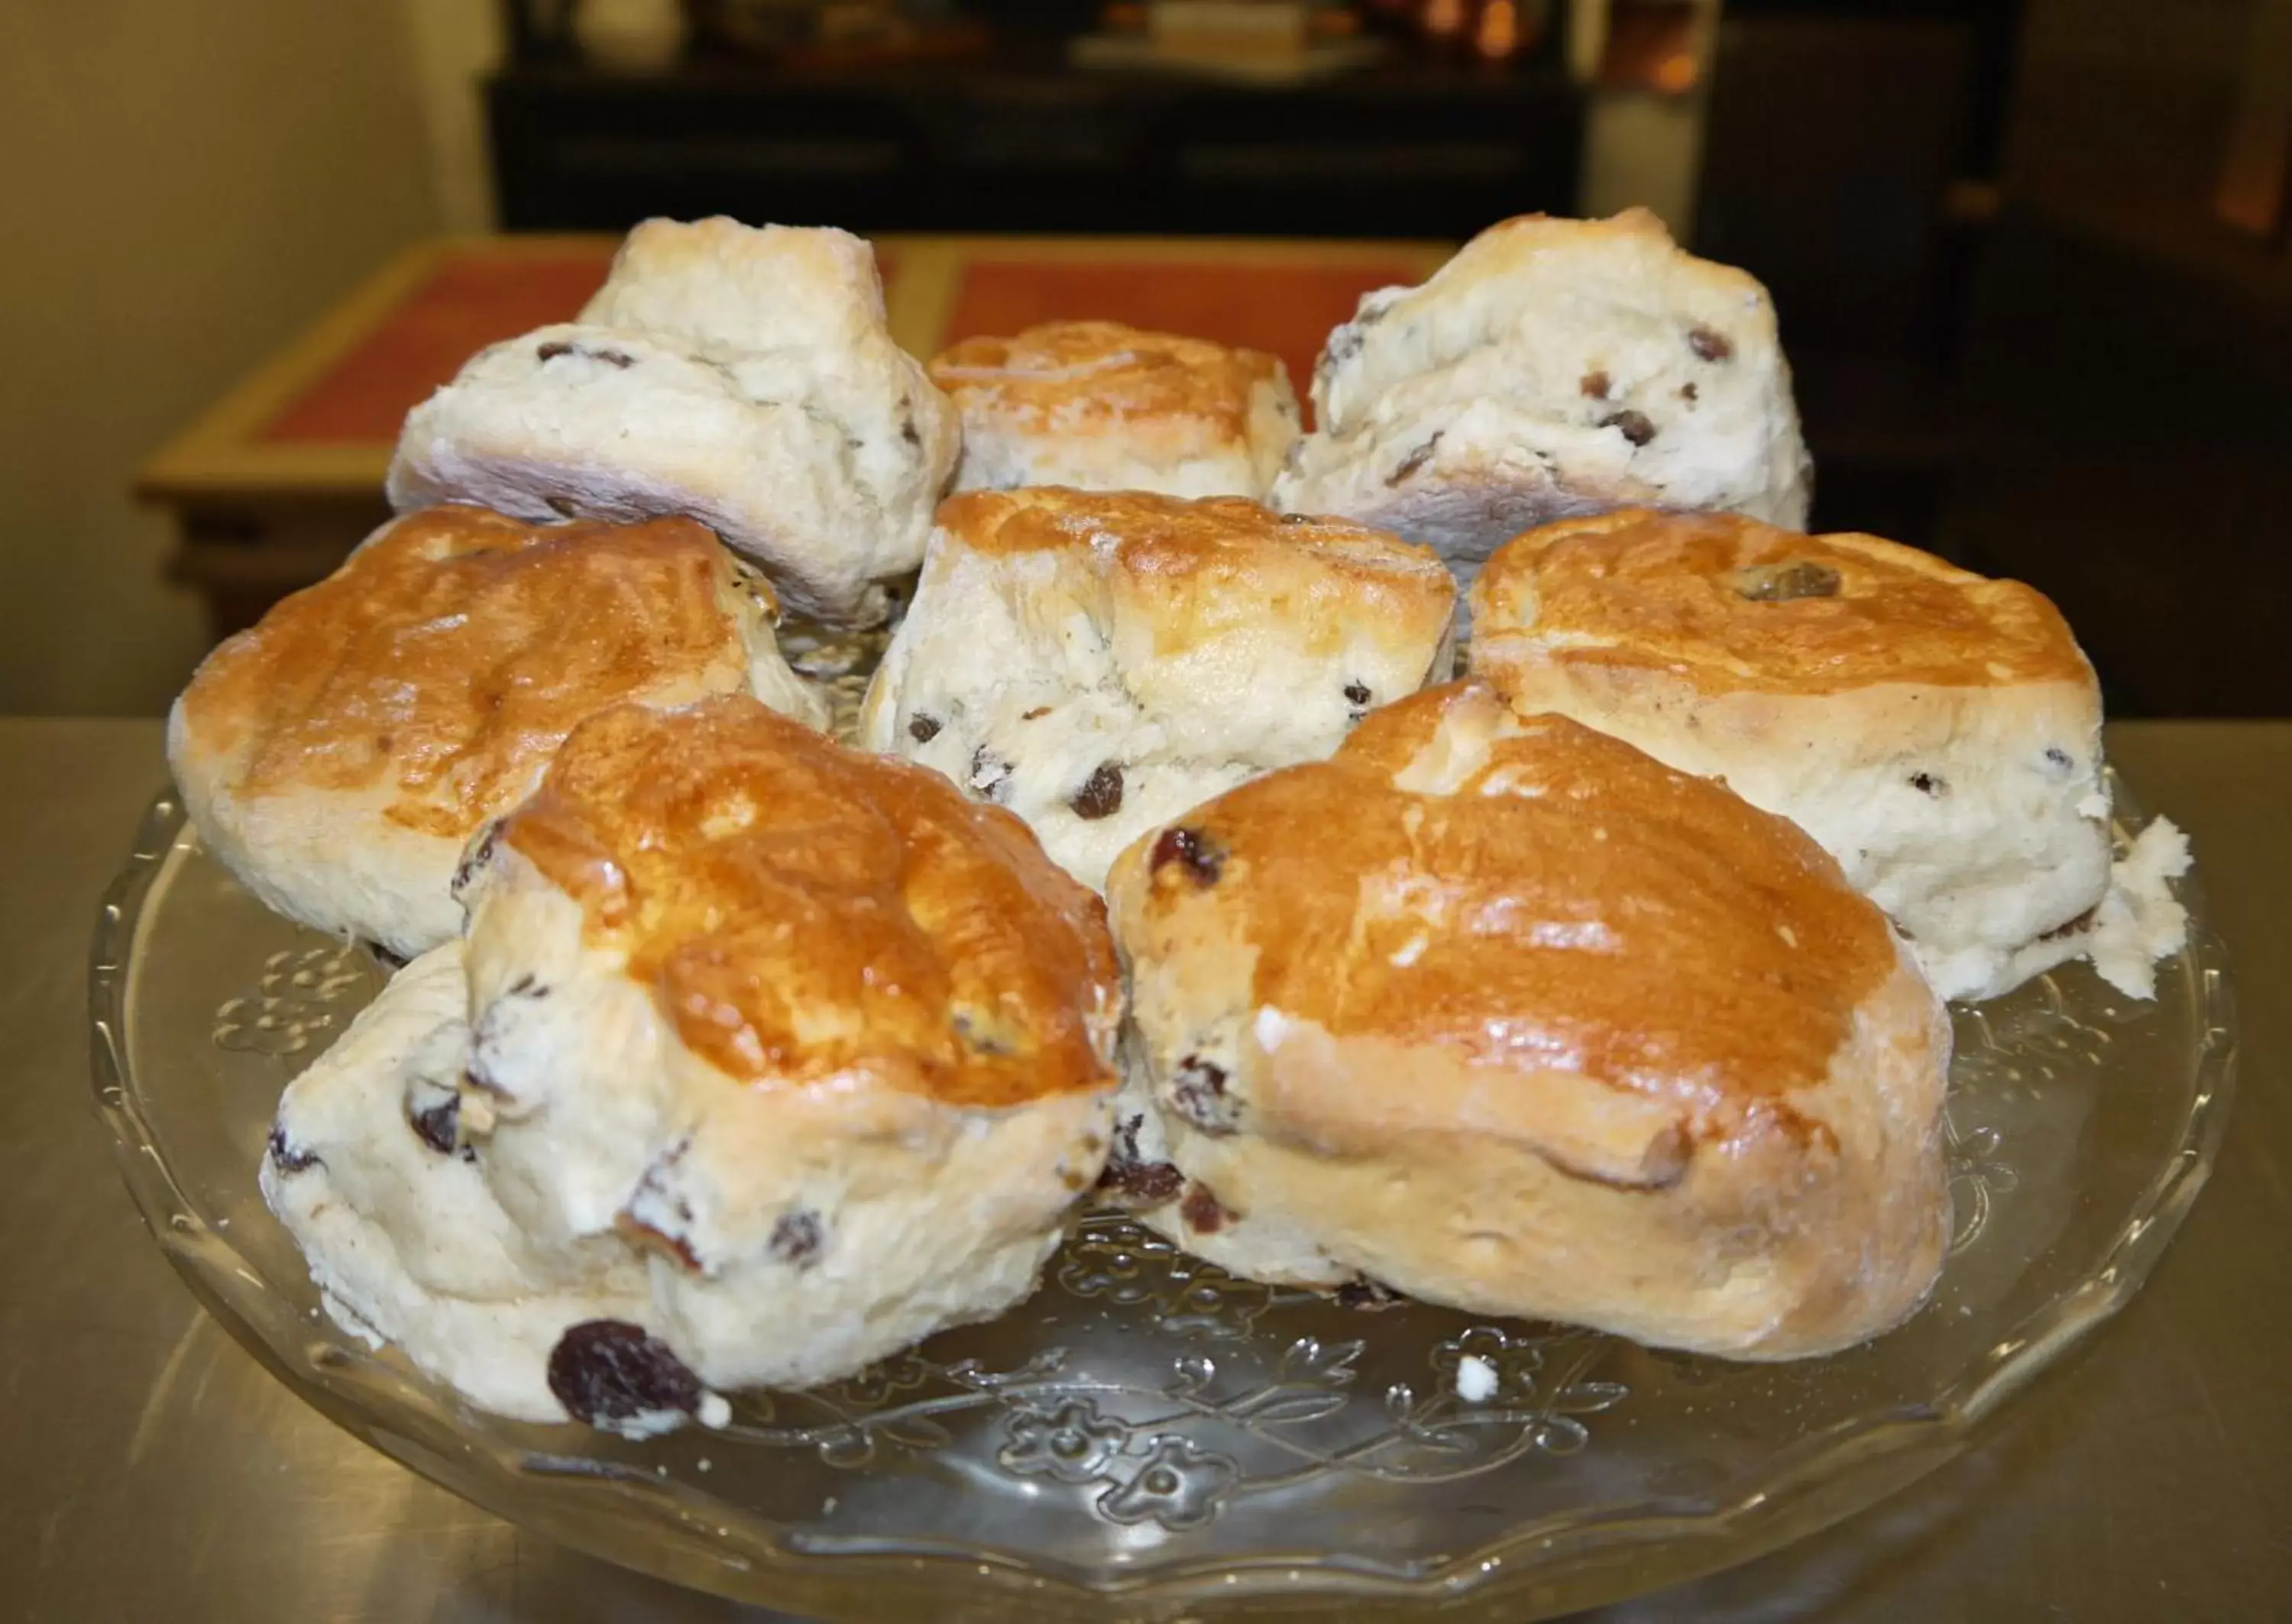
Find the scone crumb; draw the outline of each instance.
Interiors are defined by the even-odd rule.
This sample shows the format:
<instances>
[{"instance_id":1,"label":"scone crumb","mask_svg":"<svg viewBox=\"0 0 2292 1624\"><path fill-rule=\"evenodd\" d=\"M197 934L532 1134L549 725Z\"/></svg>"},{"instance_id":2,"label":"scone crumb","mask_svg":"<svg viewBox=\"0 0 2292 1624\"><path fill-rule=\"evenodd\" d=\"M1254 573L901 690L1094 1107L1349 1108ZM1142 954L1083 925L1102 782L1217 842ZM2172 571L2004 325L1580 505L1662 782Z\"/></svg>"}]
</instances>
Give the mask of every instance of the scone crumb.
<instances>
[{"instance_id":1,"label":"scone crumb","mask_svg":"<svg viewBox=\"0 0 2292 1624\"><path fill-rule=\"evenodd\" d=\"M2185 875L2192 863L2188 838L2169 818L2153 818L2113 866L2110 891L2094 912L2090 955L2096 971L2112 986L2129 997L2144 1001L2155 997L2155 962L2176 953L2186 943L2188 918L2185 907L2169 893L2168 880Z\"/></svg>"},{"instance_id":2,"label":"scone crumb","mask_svg":"<svg viewBox=\"0 0 2292 1624\"><path fill-rule=\"evenodd\" d=\"M1484 1403L1497 1394L1498 1385L1497 1372L1487 1361L1476 1355L1465 1355L1459 1359L1456 1379L1456 1389L1459 1397L1468 1403Z\"/></svg>"},{"instance_id":3,"label":"scone crumb","mask_svg":"<svg viewBox=\"0 0 2292 1624\"><path fill-rule=\"evenodd\" d=\"M719 1430L728 1425L732 1418L729 1402L719 1393L711 1390L703 1393L693 1413L701 1425L713 1430ZM698 1463L701 1470L709 1470L709 1462L705 1458Z\"/></svg>"}]
</instances>

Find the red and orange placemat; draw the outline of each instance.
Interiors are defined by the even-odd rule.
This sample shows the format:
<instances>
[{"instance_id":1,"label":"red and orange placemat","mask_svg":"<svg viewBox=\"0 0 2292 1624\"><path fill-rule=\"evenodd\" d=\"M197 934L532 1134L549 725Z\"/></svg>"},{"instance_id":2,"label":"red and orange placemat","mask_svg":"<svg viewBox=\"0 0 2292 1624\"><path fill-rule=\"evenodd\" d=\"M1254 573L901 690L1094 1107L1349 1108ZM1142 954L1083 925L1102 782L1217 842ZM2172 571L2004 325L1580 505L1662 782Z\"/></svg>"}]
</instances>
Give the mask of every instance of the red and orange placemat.
<instances>
[{"instance_id":1,"label":"red and orange placemat","mask_svg":"<svg viewBox=\"0 0 2292 1624\"><path fill-rule=\"evenodd\" d=\"M573 315L603 278L616 239L597 237L519 236L426 243L391 262L222 398L149 462L138 482L140 493L159 501L372 494L380 484L402 416L482 346ZM1011 332L1045 318L1098 317L1267 350L1287 360L1302 394L1322 339L1369 288L1423 279L1448 252L1434 245L1247 240L890 237L877 242L892 333L911 352L926 357L963 336Z\"/></svg>"}]
</instances>

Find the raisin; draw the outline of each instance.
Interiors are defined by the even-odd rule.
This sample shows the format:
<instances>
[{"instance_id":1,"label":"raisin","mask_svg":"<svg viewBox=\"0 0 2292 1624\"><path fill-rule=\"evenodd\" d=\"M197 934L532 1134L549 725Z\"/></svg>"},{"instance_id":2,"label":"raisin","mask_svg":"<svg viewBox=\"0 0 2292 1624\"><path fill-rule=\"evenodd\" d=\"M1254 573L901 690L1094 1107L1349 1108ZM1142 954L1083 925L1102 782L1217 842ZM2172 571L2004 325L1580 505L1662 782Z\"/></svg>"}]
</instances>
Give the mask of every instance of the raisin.
<instances>
[{"instance_id":1,"label":"raisin","mask_svg":"<svg viewBox=\"0 0 2292 1624\"><path fill-rule=\"evenodd\" d=\"M900 432L901 439L912 448L920 449L922 446L922 439L910 408L903 403Z\"/></svg>"},{"instance_id":2,"label":"raisin","mask_svg":"<svg viewBox=\"0 0 2292 1624\"><path fill-rule=\"evenodd\" d=\"M497 820L488 824L482 834L465 853L457 866L450 886L450 894L455 900L459 901L480 869L488 863L497 846L503 824Z\"/></svg>"},{"instance_id":3,"label":"raisin","mask_svg":"<svg viewBox=\"0 0 2292 1624\"><path fill-rule=\"evenodd\" d=\"M1124 772L1119 763L1110 761L1101 764L1069 800L1070 808L1082 819L1094 821L1110 816L1120 809L1124 797Z\"/></svg>"},{"instance_id":4,"label":"raisin","mask_svg":"<svg viewBox=\"0 0 2292 1624\"><path fill-rule=\"evenodd\" d=\"M1020 720L1023 721L1029 721L1039 719L1051 713L1052 707L1046 705L1034 707L1022 713Z\"/></svg>"},{"instance_id":5,"label":"raisin","mask_svg":"<svg viewBox=\"0 0 2292 1624\"><path fill-rule=\"evenodd\" d=\"M407 958L379 944L369 942L365 945L369 953L385 971L392 973L403 968L409 961Z\"/></svg>"},{"instance_id":6,"label":"raisin","mask_svg":"<svg viewBox=\"0 0 2292 1624\"><path fill-rule=\"evenodd\" d=\"M1364 684L1356 681L1346 685L1343 691L1344 697L1355 706L1367 706L1373 697L1372 691Z\"/></svg>"},{"instance_id":7,"label":"raisin","mask_svg":"<svg viewBox=\"0 0 2292 1624\"><path fill-rule=\"evenodd\" d=\"M1443 433L1437 430L1430 438L1409 452L1384 481L1388 487L1397 486L1418 471L1432 457Z\"/></svg>"},{"instance_id":8,"label":"raisin","mask_svg":"<svg viewBox=\"0 0 2292 1624\"><path fill-rule=\"evenodd\" d=\"M1697 402L1699 397L1698 387L1694 382L1691 382L1682 385L1677 393L1679 399L1691 404Z\"/></svg>"},{"instance_id":9,"label":"raisin","mask_svg":"<svg viewBox=\"0 0 2292 1624\"><path fill-rule=\"evenodd\" d=\"M1340 1285L1335 1292L1335 1299L1340 1306L1368 1312L1381 1311L1404 1301L1400 1294L1377 1282L1363 1277L1357 1277Z\"/></svg>"},{"instance_id":10,"label":"raisin","mask_svg":"<svg viewBox=\"0 0 2292 1624\"><path fill-rule=\"evenodd\" d=\"M1838 596L1842 583L1838 571L1829 567L1804 559L1788 563L1747 567L1738 573L1737 593L1747 600L1769 603Z\"/></svg>"},{"instance_id":11,"label":"raisin","mask_svg":"<svg viewBox=\"0 0 2292 1624\"><path fill-rule=\"evenodd\" d=\"M1926 795L1936 798L1947 794L1949 788L1947 781L1934 775L1921 771L1912 774L1909 780L1911 787Z\"/></svg>"},{"instance_id":12,"label":"raisin","mask_svg":"<svg viewBox=\"0 0 2292 1624\"><path fill-rule=\"evenodd\" d=\"M1180 1216L1190 1229L1200 1234L1214 1234L1223 1227L1228 1216L1208 1187L1197 1181L1190 1184L1180 1207Z\"/></svg>"},{"instance_id":13,"label":"raisin","mask_svg":"<svg viewBox=\"0 0 2292 1624\"><path fill-rule=\"evenodd\" d=\"M459 1094L448 1095L438 1104L414 1114L408 1120L416 1136L439 1154L451 1155L457 1146Z\"/></svg>"},{"instance_id":14,"label":"raisin","mask_svg":"<svg viewBox=\"0 0 2292 1624\"><path fill-rule=\"evenodd\" d=\"M824 1236L822 1223L818 1214L811 1210L798 1208L785 1214L776 1222L767 1243L767 1250L772 1258L802 1269L811 1266L822 1248Z\"/></svg>"},{"instance_id":15,"label":"raisin","mask_svg":"<svg viewBox=\"0 0 2292 1624\"><path fill-rule=\"evenodd\" d=\"M667 1346L634 1323L613 1320L593 1320L570 1326L552 1351L546 1369L550 1389L572 1416L592 1425L610 1424L669 1410L690 1414L700 1405L701 1391L699 1381Z\"/></svg>"},{"instance_id":16,"label":"raisin","mask_svg":"<svg viewBox=\"0 0 2292 1624\"><path fill-rule=\"evenodd\" d=\"M1311 524L1316 522L1314 516L1305 513L1291 512L1279 515L1277 522L1284 526L1295 526Z\"/></svg>"},{"instance_id":17,"label":"raisin","mask_svg":"<svg viewBox=\"0 0 2292 1624\"><path fill-rule=\"evenodd\" d=\"M1169 1103L1175 1114L1202 1132L1212 1137L1227 1137L1237 1130L1236 1111L1226 1093L1229 1077L1225 1068L1192 1054L1183 1057L1169 1090Z\"/></svg>"},{"instance_id":18,"label":"raisin","mask_svg":"<svg viewBox=\"0 0 2292 1624\"><path fill-rule=\"evenodd\" d=\"M923 712L917 712L910 719L908 728L909 736L917 743L926 743L937 736L943 726L938 719Z\"/></svg>"},{"instance_id":19,"label":"raisin","mask_svg":"<svg viewBox=\"0 0 2292 1624\"><path fill-rule=\"evenodd\" d=\"M545 363L572 352L575 347L568 342L553 341L541 345L537 350L537 359Z\"/></svg>"},{"instance_id":20,"label":"raisin","mask_svg":"<svg viewBox=\"0 0 2292 1624\"><path fill-rule=\"evenodd\" d=\"M2048 747L2044 753L2044 760L2058 772L2067 773L2073 769L2075 764L2072 756L2059 747Z\"/></svg>"},{"instance_id":21,"label":"raisin","mask_svg":"<svg viewBox=\"0 0 2292 1624\"><path fill-rule=\"evenodd\" d=\"M1179 863L1198 883L1204 885L1215 883L1221 876L1226 856L1223 848L1211 836L1182 826L1166 829L1156 841L1150 856L1150 873L1158 872L1170 863Z\"/></svg>"},{"instance_id":22,"label":"raisin","mask_svg":"<svg viewBox=\"0 0 2292 1624\"><path fill-rule=\"evenodd\" d=\"M625 352L615 350L607 349L587 352L591 358L625 371L636 364L634 358Z\"/></svg>"},{"instance_id":23,"label":"raisin","mask_svg":"<svg viewBox=\"0 0 2292 1624\"><path fill-rule=\"evenodd\" d=\"M322 1164L321 1159L313 1153L294 1147L287 1138L283 1124L274 1124L268 1143L268 1153L270 1159L283 1174L296 1174Z\"/></svg>"},{"instance_id":24,"label":"raisin","mask_svg":"<svg viewBox=\"0 0 2292 1624\"><path fill-rule=\"evenodd\" d=\"M2094 922L2097 913L2097 907L2092 908L2055 928L2041 934L2038 939L2044 941L2056 941L2091 929Z\"/></svg>"},{"instance_id":25,"label":"raisin","mask_svg":"<svg viewBox=\"0 0 2292 1624\"><path fill-rule=\"evenodd\" d=\"M572 499L561 495L552 495L545 498L546 505L560 517L569 519L576 516L577 510Z\"/></svg>"},{"instance_id":26,"label":"raisin","mask_svg":"<svg viewBox=\"0 0 2292 1624\"><path fill-rule=\"evenodd\" d=\"M1136 1160L1110 1159L1099 1178L1097 1188L1138 1206L1157 1206L1167 1202L1178 1194L1185 1180L1182 1171L1168 1162L1146 1162Z\"/></svg>"},{"instance_id":27,"label":"raisin","mask_svg":"<svg viewBox=\"0 0 2292 1624\"><path fill-rule=\"evenodd\" d=\"M1013 764L997 755L985 744L974 751L970 768L969 786L972 792L999 805L1008 797L1010 782L1013 770Z\"/></svg>"},{"instance_id":28,"label":"raisin","mask_svg":"<svg viewBox=\"0 0 2292 1624\"><path fill-rule=\"evenodd\" d=\"M1707 326L1699 325L1691 328L1688 334L1688 342L1698 357L1707 362L1720 362L1731 358L1734 350L1732 342L1725 335Z\"/></svg>"},{"instance_id":29,"label":"raisin","mask_svg":"<svg viewBox=\"0 0 2292 1624\"><path fill-rule=\"evenodd\" d=\"M1633 409L1626 408L1601 420L1599 426L1617 428L1634 446L1644 446L1656 437L1656 428L1643 414Z\"/></svg>"},{"instance_id":30,"label":"raisin","mask_svg":"<svg viewBox=\"0 0 2292 1624\"><path fill-rule=\"evenodd\" d=\"M1579 382L1579 391L1584 397L1598 399L1605 399L1610 392L1612 380L1605 370L1595 369L1584 374Z\"/></svg>"}]
</instances>

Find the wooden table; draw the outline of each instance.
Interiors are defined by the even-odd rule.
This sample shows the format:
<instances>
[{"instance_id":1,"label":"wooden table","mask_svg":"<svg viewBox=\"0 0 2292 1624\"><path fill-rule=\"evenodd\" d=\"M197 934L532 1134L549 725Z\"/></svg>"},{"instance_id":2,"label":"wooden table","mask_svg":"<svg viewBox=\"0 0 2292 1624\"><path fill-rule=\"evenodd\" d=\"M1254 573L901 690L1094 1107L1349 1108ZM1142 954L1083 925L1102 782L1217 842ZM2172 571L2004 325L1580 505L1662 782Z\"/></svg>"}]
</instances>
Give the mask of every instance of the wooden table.
<instances>
[{"instance_id":1,"label":"wooden table","mask_svg":"<svg viewBox=\"0 0 2292 1624\"><path fill-rule=\"evenodd\" d=\"M135 481L139 497L173 508L181 530L171 574L204 593L217 637L254 622L278 597L324 576L387 512L381 486L402 417L481 346L573 316L602 279L617 240L611 237L526 235L431 241L407 250L240 382L150 459ZM1061 317L1102 317L1266 350L1283 357L1303 392L1322 339L1368 288L1423 279L1449 252L1445 245L1414 243L886 236L876 239L892 333L908 351L926 358L956 340Z\"/></svg>"}]
</instances>

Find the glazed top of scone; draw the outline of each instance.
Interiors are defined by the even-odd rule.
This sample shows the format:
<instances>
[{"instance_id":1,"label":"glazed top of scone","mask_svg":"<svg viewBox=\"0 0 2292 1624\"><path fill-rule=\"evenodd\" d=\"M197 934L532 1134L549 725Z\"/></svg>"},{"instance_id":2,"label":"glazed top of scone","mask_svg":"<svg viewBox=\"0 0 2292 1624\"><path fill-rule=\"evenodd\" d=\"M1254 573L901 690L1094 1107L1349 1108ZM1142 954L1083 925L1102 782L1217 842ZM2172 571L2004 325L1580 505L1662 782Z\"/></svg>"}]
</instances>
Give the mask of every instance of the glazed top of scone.
<instances>
[{"instance_id":1,"label":"glazed top of scone","mask_svg":"<svg viewBox=\"0 0 2292 1624\"><path fill-rule=\"evenodd\" d=\"M1411 639L1445 624L1454 607L1454 580L1432 550L1349 520L1279 515L1242 497L1189 499L1138 492L1084 493L1056 486L962 493L941 503L935 524L943 535L981 555L1061 553L1087 561L1125 591L1149 604L1162 641L1174 647L1278 616L1286 623L1322 627L1334 647L1351 628L1382 625Z\"/></svg>"},{"instance_id":2,"label":"glazed top of scone","mask_svg":"<svg viewBox=\"0 0 2292 1624\"><path fill-rule=\"evenodd\" d=\"M1283 379L1281 363L1271 355L1189 337L1144 331L1111 321L1081 320L1043 323L1012 337L974 337L957 343L929 362L931 380L966 408L989 407L1036 431L1083 431L1107 423L1156 418L1202 419L1223 435L1245 436L1255 388Z\"/></svg>"},{"instance_id":3,"label":"glazed top of scone","mask_svg":"<svg viewBox=\"0 0 2292 1624\"><path fill-rule=\"evenodd\" d=\"M514 801L574 725L600 708L634 697L673 703L744 686L749 661L738 606L747 592L768 616L775 607L762 580L744 575L707 528L690 519L533 525L472 507L444 506L415 511L378 530L328 579L291 596L207 656L183 695L183 719L194 748L233 760L237 793L398 791L384 816L413 831L460 839Z\"/></svg>"},{"instance_id":4,"label":"glazed top of scone","mask_svg":"<svg viewBox=\"0 0 2292 1624\"><path fill-rule=\"evenodd\" d=\"M1860 534L1808 536L1736 515L1632 509L1551 523L1517 537L1494 554L1473 588L1474 668L1501 679L1506 661L1669 672L1706 691L1833 692L1884 683L1969 687L2094 680L2065 620L2046 597L2021 583L1981 577L1914 549Z\"/></svg>"},{"instance_id":5,"label":"glazed top of scone","mask_svg":"<svg viewBox=\"0 0 2292 1624\"><path fill-rule=\"evenodd\" d=\"M686 1046L732 1077L757 1083L874 1082L961 1106L1005 1106L1058 1093L1111 1086L1110 1054L1122 1009L1121 977L1100 900L1049 862L1025 825L1006 810L971 801L935 772L844 747L743 695L666 712L621 706L588 721L568 739L536 795L503 823L500 839L582 905L588 940L628 954L628 975L652 988Z\"/></svg>"},{"instance_id":6,"label":"glazed top of scone","mask_svg":"<svg viewBox=\"0 0 2292 1624\"><path fill-rule=\"evenodd\" d=\"M1489 685L1465 681L1429 689L1371 713L1330 760L1285 768L1226 793L1124 852L1109 888L1129 953L1222 940L1252 983L1252 1003L1335 1035L1445 1050L1468 1065L1578 1074L1622 1090L1705 1110L1741 1106L1820 1083L1856 1027L1857 1009L1899 967L1891 927L1807 835L1710 781L1672 770L1625 743L1558 716L1515 717Z\"/></svg>"}]
</instances>

